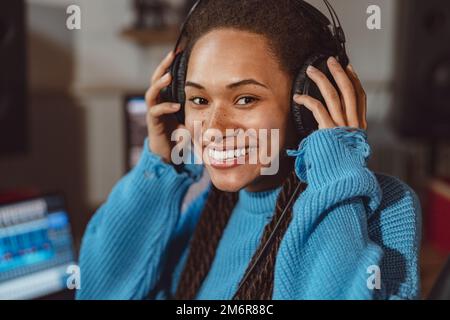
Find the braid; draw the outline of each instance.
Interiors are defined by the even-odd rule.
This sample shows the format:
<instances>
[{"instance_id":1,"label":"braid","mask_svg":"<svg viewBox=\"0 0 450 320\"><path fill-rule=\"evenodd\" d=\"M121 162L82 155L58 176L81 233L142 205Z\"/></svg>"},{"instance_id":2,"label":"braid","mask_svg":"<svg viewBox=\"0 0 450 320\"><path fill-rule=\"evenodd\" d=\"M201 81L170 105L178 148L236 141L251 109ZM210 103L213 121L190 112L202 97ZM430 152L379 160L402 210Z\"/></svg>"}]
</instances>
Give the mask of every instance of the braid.
<instances>
[{"instance_id":1,"label":"braid","mask_svg":"<svg viewBox=\"0 0 450 320\"><path fill-rule=\"evenodd\" d=\"M216 249L235 205L238 199L238 193L234 193L222 192L212 185L212 189L209 195L199 221L194 232L190 245L190 249L186 265L181 275L180 281L175 295L175 299L186 300L193 300L198 291L211 266L215 256Z\"/></svg>"},{"instance_id":2,"label":"braid","mask_svg":"<svg viewBox=\"0 0 450 320\"><path fill-rule=\"evenodd\" d=\"M189 254L174 298L182 300L190 300L194 299L213 262L218 244L236 203L238 199L238 193L222 192L213 186L191 241ZM272 244L266 250L267 255L256 265L257 271L252 273L236 295L235 299L272 299L273 281L275 260L282 238L285 233L292 218L292 207L290 207L285 215ZM261 251L279 219L282 213L299 182L293 170L284 183L276 204L275 213L270 223L266 225L260 244L247 268L247 272Z\"/></svg>"}]
</instances>

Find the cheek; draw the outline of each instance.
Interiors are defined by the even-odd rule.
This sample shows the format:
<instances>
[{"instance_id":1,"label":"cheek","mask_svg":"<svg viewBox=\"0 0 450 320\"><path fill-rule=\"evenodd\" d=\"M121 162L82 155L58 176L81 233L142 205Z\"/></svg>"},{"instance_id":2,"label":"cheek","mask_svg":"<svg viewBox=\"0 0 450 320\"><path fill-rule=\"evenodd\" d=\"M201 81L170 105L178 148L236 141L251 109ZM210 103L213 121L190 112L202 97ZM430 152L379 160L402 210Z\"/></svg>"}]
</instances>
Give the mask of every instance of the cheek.
<instances>
[{"instance_id":1,"label":"cheek","mask_svg":"<svg viewBox=\"0 0 450 320\"><path fill-rule=\"evenodd\" d=\"M187 107L185 110L185 125L191 134L191 137L194 137L194 132L196 128L201 128L203 122L205 121L204 116L204 112L203 112Z\"/></svg>"},{"instance_id":2,"label":"cheek","mask_svg":"<svg viewBox=\"0 0 450 320\"><path fill-rule=\"evenodd\" d=\"M290 113L288 112L288 108L282 105L274 105L274 107L269 109L265 112L258 115L257 121L255 121L255 125L257 125L257 128L263 129L267 129L267 135L266 137L267 145L270 149L274 148L278 148L278 150L284 148L287 142L286 138L289 133L289 121ZM272 145L275 143L277 145Z\"/></svg>"},{"instance_id":3,"label":"cheek","mask_svg":"<svg viewBox=\"0 0 450 320\"><path fill-rule=\"evenodd\" d=\"M207 108L201 109L197 107L194 107L190 105L186 105L185 108L185 112L186 126L188 122L200 121L204 121L207 119L209 112Z\"/></svg>"},{"instance_id":4,"label":"cheek","mask_svg":"<svg viewBox=\"0 0 450 320\"><path fill-rule=\"evenodd\" d=\"M286 126L287 122L286 120L288 116L286 108L281 105L275 104L269 104L265 106L256 112L254 112L249 123L250 126L254 126L255 129L278 129L283 132Z\"/></svg>"}]
</instances>

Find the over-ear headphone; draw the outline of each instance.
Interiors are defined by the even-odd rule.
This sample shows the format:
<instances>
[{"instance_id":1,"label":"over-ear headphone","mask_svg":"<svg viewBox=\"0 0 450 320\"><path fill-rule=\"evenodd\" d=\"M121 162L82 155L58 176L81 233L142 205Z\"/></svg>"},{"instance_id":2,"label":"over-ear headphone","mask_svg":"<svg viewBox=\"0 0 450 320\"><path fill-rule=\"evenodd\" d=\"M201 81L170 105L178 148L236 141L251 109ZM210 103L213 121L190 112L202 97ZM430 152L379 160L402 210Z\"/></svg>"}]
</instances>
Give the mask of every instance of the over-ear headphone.
<instances>
[{"instance_id":1,"label":"over-ear headphone","mask_svg":"<svg viewBox=\"0 0 450 320\"><path fill-rule=\"evenodd\" d=\"M186 26L188 22L192 17L196 9L203 0L198 0L191 9L181 27L181 30L175 45L174 51L176 55L168 70L172 77L172 82L165 88L161 92L159 98L160 102L171 102L181 104L181 108L175 115L180 123L184 123L185 119L185 94L184 90L187 72L187 66L188 60L187 53L183 50L178 52L182 40L186 33ZM310 4L302 0L299 1L304 10L318 23L327 31L331 31L333 40L335 43L335 53L338 61L344 67L348 66L349 60L346 51L345 45L346 39L338 17L334 9L327 0L323 0L331 16L331 21L320 11ZM334 86L337 87L333 78L327 66L327 60L331 53L319 52L307 58L302 68L295 78L292 88L292 96L296 93L308 95L320 101L326 106L325 102L316 84L307 76L306 72L307 68L311 65L323 72ZM305 136L318 129L318 125L312 113L304 107L297 104L292 100L291 112L294 120L295 126L300 136Z\"/></svg>"}]
</instances>

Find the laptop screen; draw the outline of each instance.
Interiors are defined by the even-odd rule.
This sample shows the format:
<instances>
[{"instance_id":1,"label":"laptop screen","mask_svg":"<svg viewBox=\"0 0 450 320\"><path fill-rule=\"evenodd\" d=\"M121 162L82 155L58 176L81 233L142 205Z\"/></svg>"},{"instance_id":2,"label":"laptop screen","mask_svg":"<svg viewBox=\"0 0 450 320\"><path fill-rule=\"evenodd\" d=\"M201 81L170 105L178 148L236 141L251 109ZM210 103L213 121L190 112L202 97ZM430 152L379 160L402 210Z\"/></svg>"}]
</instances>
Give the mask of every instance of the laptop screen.
<instances>
[{"instance_id":1,"label":"laptop screen","mask_svg":"<svg viewBox=\"0 0 450 320\"><path fill-rule=\"evenodd\" d=\"M50 195L42 197L6 204L0 206L0 299L32 299L42 297L66 289L67 269L70 265L75 265L71 231L69 220L63 197L59 195Z\"/></svg>"}]
</instances>

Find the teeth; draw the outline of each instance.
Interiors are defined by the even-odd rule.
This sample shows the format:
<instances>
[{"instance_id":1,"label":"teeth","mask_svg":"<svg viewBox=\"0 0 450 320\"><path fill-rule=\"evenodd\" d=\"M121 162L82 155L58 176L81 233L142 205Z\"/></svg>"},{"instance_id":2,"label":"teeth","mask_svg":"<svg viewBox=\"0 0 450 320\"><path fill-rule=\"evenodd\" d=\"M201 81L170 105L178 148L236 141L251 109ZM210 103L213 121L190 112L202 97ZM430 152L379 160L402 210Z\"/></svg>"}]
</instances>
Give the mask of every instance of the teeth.
<instances>
[{"instance_id":1,"label":"teeth","mask_svg":"<svg viewBox=\"0 0 450 320\"><path fill-rule=\"evenodd\" d=\"M229 150L221 151L210 149L208 150L208 154L210 158L212 158L217 161L221 161L233 159L238 158L245 155L253 150L257 149L253 147L254 148L245 148Z\"/></svg>"}]
</instances>

